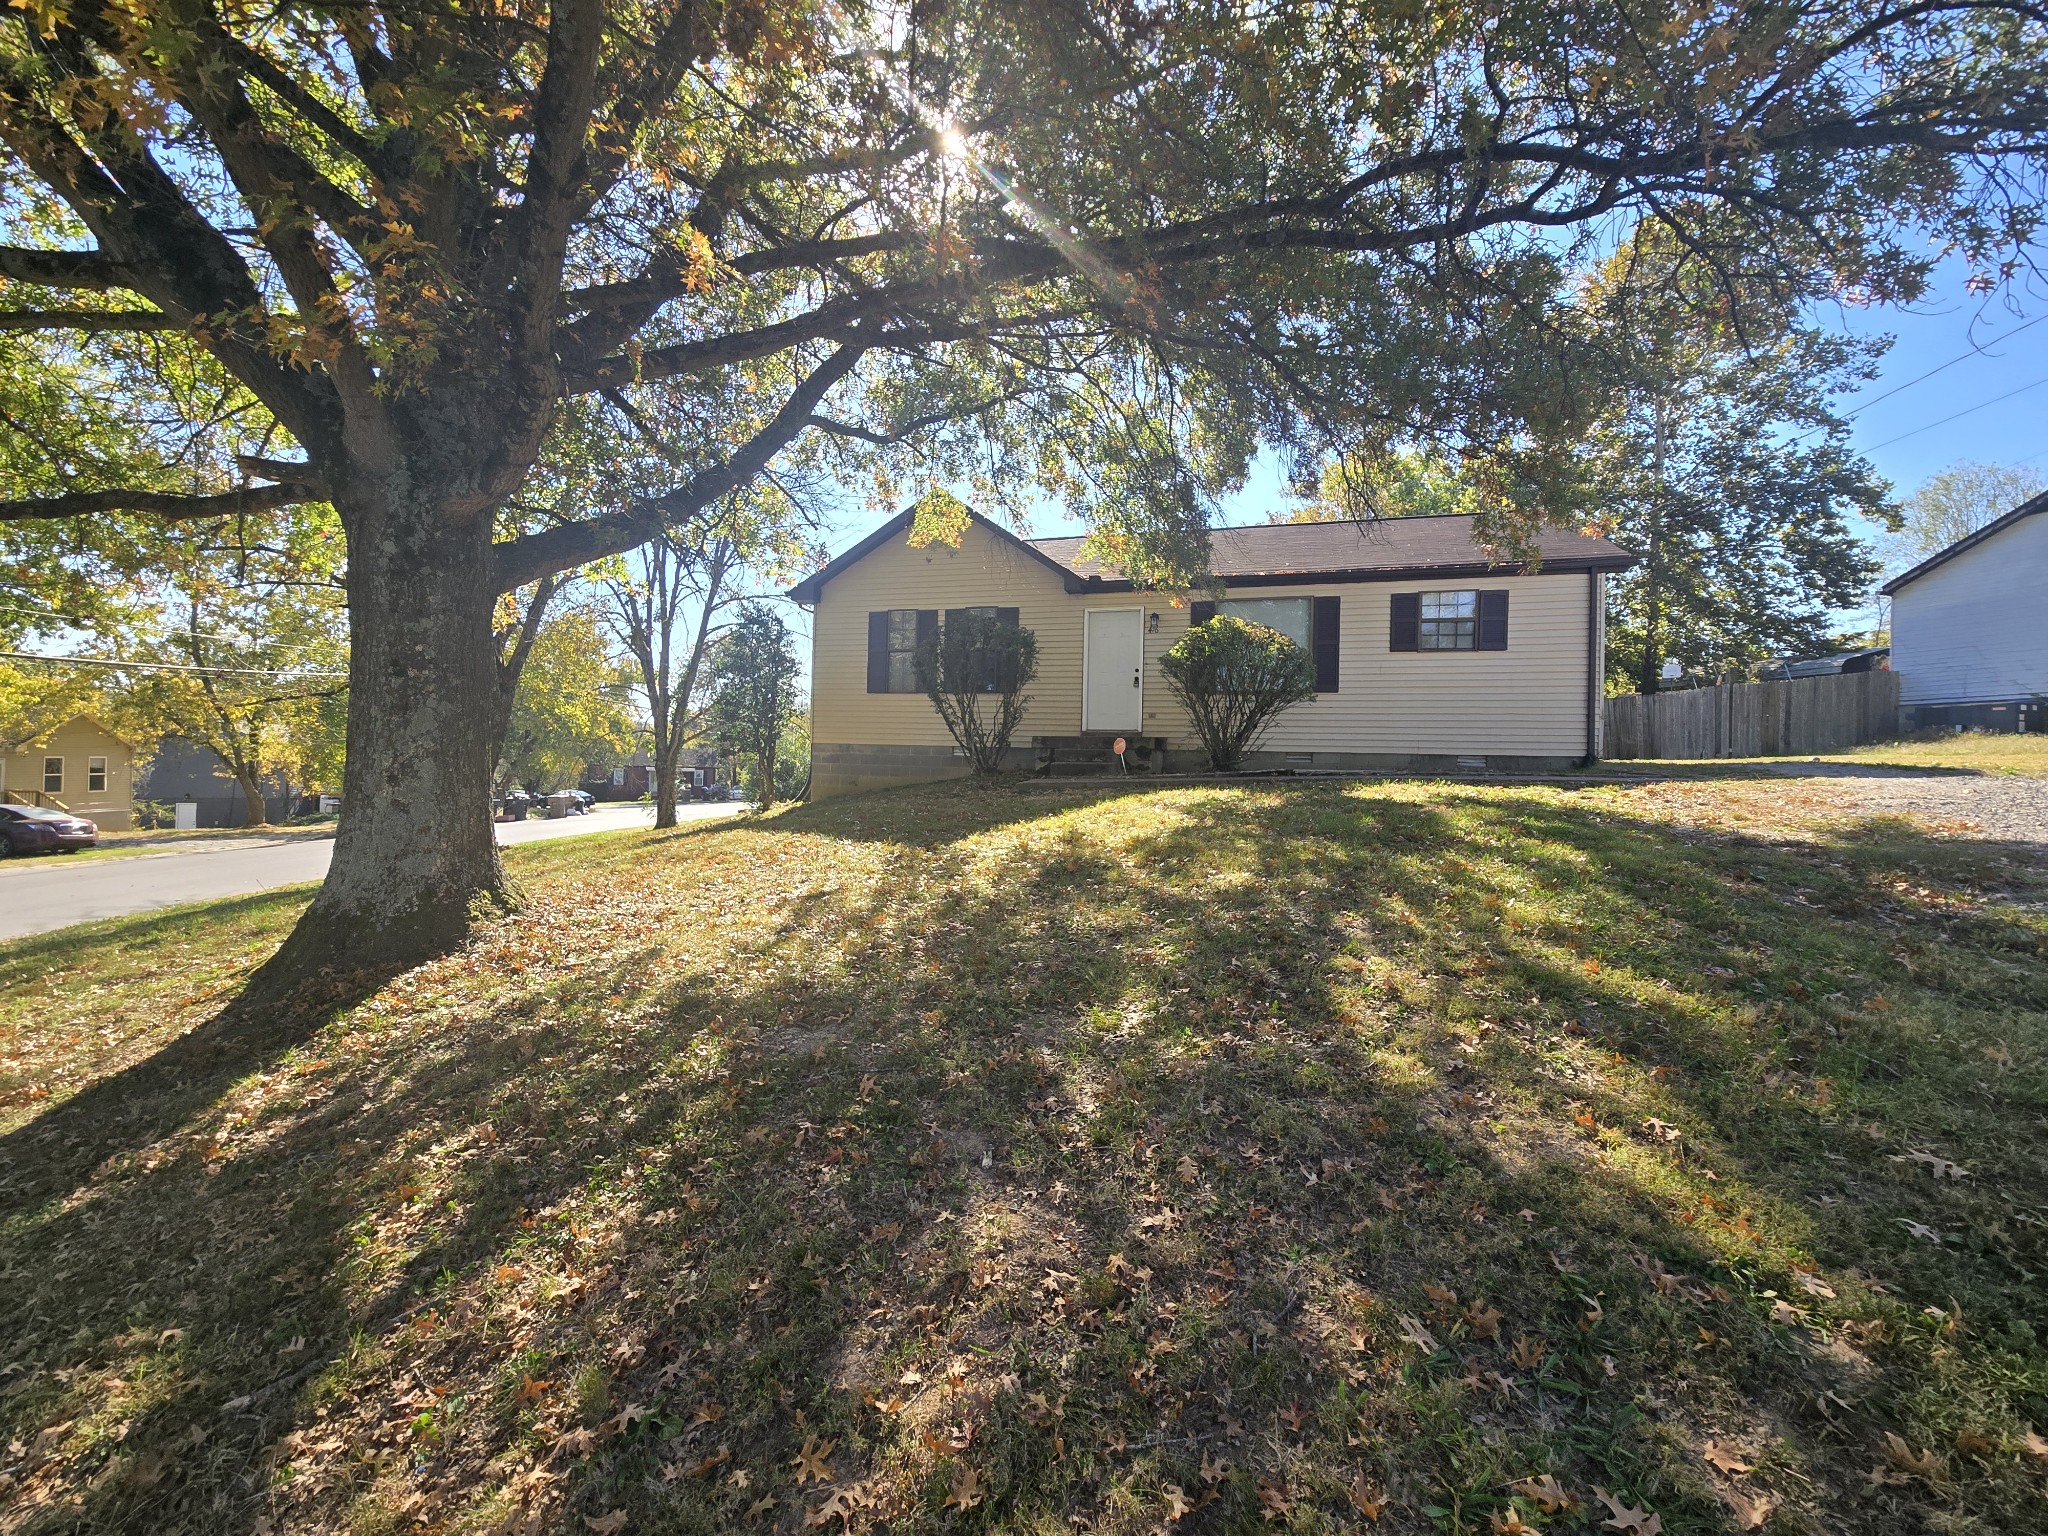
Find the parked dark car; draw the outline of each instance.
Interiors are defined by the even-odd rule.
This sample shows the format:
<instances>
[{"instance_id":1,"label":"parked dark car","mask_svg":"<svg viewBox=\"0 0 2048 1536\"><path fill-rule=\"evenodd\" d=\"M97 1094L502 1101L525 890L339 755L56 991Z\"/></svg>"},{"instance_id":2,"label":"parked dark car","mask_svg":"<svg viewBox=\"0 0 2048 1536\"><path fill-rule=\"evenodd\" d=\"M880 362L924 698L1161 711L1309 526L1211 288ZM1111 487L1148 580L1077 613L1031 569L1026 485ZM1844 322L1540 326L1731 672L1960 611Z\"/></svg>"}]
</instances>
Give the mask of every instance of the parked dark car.
<instances>
[{"instance_id":1,"label":"parked dark car","mask_svg":"<svg viewBox=\"0 0 2048 1536\"><path fill-rule=\"evenodd\" d=\"M29 805L0 804L0 856L53 852L66 853L97 846L97 828L94 822L62 811Z\"/></svg>"}]
</instances>

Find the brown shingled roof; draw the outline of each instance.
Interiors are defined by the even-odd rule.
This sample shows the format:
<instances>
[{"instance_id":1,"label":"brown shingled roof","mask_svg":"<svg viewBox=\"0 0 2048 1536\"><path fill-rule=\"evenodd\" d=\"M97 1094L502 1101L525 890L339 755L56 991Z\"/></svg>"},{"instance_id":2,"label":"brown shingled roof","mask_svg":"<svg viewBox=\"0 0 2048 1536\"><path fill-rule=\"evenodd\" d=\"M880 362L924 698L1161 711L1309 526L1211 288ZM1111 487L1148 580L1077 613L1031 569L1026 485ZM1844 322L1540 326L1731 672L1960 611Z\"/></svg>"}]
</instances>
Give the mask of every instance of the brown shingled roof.
<instances>
[{"instance_id":1,"label":"brown shingled roof","mask_svg":"<svg viewBox=\"0 0 2048 1536\"><path fill-rule=\"evenodd\" d=\"M1354 579L1398 579L1409 575L1509 573L1525 568L1521 560L1500 558L1476 543L1471 516L1445 515L1356 521L1275 524L1215 529L1211 535L1211 571L1226 583L1281 582L1347 577ZM1636 558L1605 537L1547 529L1533 540L1544 570L1624 569ZM1081 556L1081 537L1030 539L1031 547L1093 584L1122 583L1121 573Z\"/></svg>"},{"instance_id":2,"label":"brown shingled roof","mask_svg":"<svg viewBox=\"0 0 2048 1536\"><path fill-rule=\"evenodd\" d=\"M1321 581L1365 581L1516 574L1529 568L1521 560L1497 558L1475 542L1471 516L1448 515L1378 520L1259 525L1211 530L1212 574L1228 586L1275 585ZM1132 584L1119 573L1080 556L1082 537L1019 539L1006 528L975 515L975 521L1060 574L1069 591L1129 590ZM1547 529L1534 540L1544 571L1621 570L1635 563L1636 557L1603 537ZM909 527L914 513L907 509L788 591L798 602L817 602L828 580Z\"/></svg>"}]
</instances>

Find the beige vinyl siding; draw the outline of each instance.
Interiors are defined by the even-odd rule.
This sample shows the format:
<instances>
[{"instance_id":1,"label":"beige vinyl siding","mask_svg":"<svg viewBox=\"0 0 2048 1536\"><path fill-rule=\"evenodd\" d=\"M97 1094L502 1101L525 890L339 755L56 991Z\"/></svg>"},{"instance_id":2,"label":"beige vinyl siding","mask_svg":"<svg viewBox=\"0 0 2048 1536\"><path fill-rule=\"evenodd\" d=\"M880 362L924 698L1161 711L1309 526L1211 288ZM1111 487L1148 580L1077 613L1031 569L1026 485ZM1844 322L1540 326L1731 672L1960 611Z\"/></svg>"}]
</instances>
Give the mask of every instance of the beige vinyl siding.
<instances>
[{"instance_id":1,"label":"beige vinyl siding","mask_svg":"<svg viewBox=\"0 0 2048 1536\"><path fill-rule=\"evenodd\" d=\"M835 576L824 588L813 618L812 741L821 744L874 744L952 747L951 739L923 694L867 693L867 625L870 611L998 605L1019 608L1019 623L1035 633L1039 651L1038 677L1029 690L1031 702L1019 739L1021 744L1034 734L1072 734L1078 730L1082 646L1080 607L1055 571L978 525L969 526L958 549L941 544L915 548L901 534Z\"/></svg>"},{"instance_id":2,"label":"beige vinyl siding","mask_svg":"<svg viewBox=\"0 0 2048 1536\"><path fill-rule=\"evenodd\" d=\"M1283 713L1260 745L1264 751L1574 757L1585 752L1588 578L1583 572L1548 575L1228 589L1227 599L1332 596L1340 598L1338 689ZM1510 593L1507 651L1394 652L1389 649L1391 596L1396 592L1502 589ZM1188 721L1159 676L1156 659L1187 630L1189 611L1159 602L1160 632L1147 638L1146 732L1185 742Z\"/></svg>"}]
</instances>

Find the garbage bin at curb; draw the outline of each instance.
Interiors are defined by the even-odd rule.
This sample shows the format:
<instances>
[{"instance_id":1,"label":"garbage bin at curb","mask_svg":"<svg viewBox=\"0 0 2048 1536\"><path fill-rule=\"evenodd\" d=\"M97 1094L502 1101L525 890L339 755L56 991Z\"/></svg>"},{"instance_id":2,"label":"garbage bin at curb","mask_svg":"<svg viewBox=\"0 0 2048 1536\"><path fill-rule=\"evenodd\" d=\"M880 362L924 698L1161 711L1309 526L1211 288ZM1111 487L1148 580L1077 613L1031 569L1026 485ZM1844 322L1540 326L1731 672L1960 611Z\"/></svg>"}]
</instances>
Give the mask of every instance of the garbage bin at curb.
<instances>
[{"instance_id":1,"label":"garbage bin at curb","mask_svg":"<svg viewBox=\"0 0 2048 1536\"><path fill-rule=\"evenodd\" d=\"M547 819L564 819L570 815L573 802L573 795L568 790L559 790L548 795L547 800Z\"/></svg>"}]
</instances>

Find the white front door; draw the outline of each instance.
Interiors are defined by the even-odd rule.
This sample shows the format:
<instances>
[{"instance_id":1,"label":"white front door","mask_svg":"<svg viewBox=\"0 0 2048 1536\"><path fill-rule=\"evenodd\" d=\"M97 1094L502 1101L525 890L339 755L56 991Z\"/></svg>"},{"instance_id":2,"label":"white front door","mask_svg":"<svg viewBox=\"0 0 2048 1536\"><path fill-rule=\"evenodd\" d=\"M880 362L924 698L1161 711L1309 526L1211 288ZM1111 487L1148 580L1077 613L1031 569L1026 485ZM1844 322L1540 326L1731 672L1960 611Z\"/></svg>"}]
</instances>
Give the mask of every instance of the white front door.
<instances>
[{"instance_id":1,"label":"white front door","mask_svg":"<svg viewBox=\"0 0 2048 1536\"><path fill-rule=\"evenodd\" d=\"M1142 724L1143 609L1089 609L1085 612L1083 730L1091 732L1138 732Z\"/></svg>"}]
</instances>

